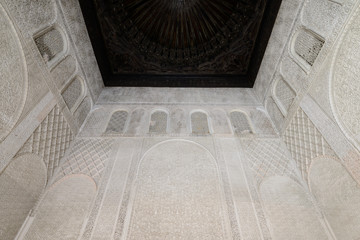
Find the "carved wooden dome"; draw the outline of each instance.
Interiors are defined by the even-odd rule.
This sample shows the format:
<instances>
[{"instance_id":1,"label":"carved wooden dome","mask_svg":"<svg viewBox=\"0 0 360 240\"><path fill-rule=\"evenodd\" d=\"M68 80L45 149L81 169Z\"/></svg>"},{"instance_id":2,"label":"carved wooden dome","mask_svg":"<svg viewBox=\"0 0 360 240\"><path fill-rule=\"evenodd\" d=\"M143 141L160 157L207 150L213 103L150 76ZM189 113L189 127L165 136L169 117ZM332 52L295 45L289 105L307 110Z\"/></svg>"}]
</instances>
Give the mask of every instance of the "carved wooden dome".
<instances>
[{"instance_id":1,"label":"carved wooden dome","mask_svg":"<svg viewBox=\"0 0 360 240\"><path fill-rule=\"evenodd\" d=\"M94 0L99 24L106 51L108 61L112 75L121 76L162 76L190 76L244 76L248 74L259 31L267 4L267 0L133 0ZM83 8L86 18L86 6L85 2Z\"/></svg>"}]
</instances>

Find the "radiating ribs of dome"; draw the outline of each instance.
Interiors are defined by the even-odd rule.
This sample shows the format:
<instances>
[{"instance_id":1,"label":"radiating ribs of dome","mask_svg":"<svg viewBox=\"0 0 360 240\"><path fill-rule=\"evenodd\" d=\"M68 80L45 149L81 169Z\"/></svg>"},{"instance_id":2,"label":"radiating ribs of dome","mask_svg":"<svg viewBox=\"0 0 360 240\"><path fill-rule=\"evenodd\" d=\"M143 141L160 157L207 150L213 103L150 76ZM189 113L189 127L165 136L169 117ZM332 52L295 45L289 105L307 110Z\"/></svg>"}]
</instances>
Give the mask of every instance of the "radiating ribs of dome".
<instances>
[{"instance_id":1,"label":"radiating ribs of dome","mask_svg":"<svg viewBox=\"0 0 360 240\"><path fill-rule=\"evenodd\" d=\"M151 73L160 74L178 73L191 74L230 74L245 75L248 70L250 60L255 43L267 0L244 0L240 1L236 0L124 0L114 1L110 4L101 4L100 0L96 0L98 15L113 74Z\"/></svg>"}]
</instances>

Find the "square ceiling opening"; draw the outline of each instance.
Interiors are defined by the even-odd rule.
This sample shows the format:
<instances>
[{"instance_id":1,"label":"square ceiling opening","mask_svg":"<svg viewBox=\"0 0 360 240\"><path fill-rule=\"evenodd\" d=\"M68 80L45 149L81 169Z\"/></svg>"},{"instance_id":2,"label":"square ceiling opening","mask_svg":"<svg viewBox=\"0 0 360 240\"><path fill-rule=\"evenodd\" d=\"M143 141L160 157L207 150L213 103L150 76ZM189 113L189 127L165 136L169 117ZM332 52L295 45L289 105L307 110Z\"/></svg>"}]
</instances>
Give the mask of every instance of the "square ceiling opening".
<instances>
[{"instance_id":1,"label":"square ceiling opening","mask_svg":"<svg viewBox=\"0 0 360 240\"><path fill-rule=\"evenodd\" d=\"M79 0L93 47L104 82L105 86L142 86L165 87L253 87L280 5L282 0L134 0Z\"/></svg>"}]
</instances>

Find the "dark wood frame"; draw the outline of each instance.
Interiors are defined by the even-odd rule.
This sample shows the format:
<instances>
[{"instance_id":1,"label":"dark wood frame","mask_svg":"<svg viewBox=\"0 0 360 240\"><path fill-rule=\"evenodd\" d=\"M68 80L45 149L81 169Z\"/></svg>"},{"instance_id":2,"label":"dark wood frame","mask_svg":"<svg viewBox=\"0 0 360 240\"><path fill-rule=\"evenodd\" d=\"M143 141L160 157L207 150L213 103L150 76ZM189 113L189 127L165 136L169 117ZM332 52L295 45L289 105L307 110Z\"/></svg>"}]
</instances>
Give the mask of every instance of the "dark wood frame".
<instances>
[{"instance_id":1,"label":"dark wood frame","mask_svg":"<svg viewBox=\"0 0 360 240\"><path fill-rule=\"evenodd\" d=\"M112 74L103 37L102 37L100 25L98 21L95 5L93 0L79 0L80 4L87 28L95 54L105 86L121 86L144 87L225 87L236 87L249 88L253 87L267 46L276 18L281 4L281 0L268 0L253 52L250 62L248 74L244 75L201 75L160 75L148 74L116 75Z\"/></svg>"}]
</instances>

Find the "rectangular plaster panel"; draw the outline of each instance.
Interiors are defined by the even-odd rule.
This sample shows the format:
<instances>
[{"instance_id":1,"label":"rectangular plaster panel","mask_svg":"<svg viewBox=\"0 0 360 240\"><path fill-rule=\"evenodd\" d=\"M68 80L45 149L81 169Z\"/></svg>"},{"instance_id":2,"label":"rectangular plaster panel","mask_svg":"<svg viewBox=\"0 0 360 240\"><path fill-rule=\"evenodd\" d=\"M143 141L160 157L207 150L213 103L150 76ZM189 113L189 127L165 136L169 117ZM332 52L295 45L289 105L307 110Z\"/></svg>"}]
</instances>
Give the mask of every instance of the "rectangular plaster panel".
<instances>
[{"instance_id":1,"label":"rectangular plaster panel","mask_svg":"<svg viewBox=\"0 0 360 240\"><path fill-rule=\"evenodd\" d=\"M176 104L209 104L230 105L239 104L252 106L255 105L260 105L252 89L212 89L190 88L128 88L130 87L123 88L116 87L112 88L105 88L102 92L96 104L119 104L123 103L130 104L138 103L149 104L159 103Z\"/></svg>"},{"instance_id":2,"label":"rectangular plaster panel","mask_svg":"<svg viewBox=\"0 0 360 240\"><path fill-rule=\"evenodd\" d=\"M283 51L287 51L285 47L289 39L290 34L297 15L298 15L299 10L302 5L302 1L290 0L283 0L273 30L272 34L269 41L268 46L266 51L261 65L259 71L257 78L255 82L254 89L261 102L264 102L266 97L266 93L269 87L274 74L281 58Z\"/></svg>"},{"instance_id":3,"label":"rectangular plaster panel","mask_svg":"<svg viewBox=\"0 0 360 240\"><path fill-rule=\"evenodd\" d=\"M74 44L77 57L78 62L79 61L81 70L84 72L85 78L88 84L91 95L92 100L96 101L99 96L102 89L104 85L103 84L102 79L96 60L90 40L88 34L79 4L77 0L57 0L59 8L61 9L61 13L65 19L66 31L68 31L72 43Z\"/></svg>"}]
</instances>

